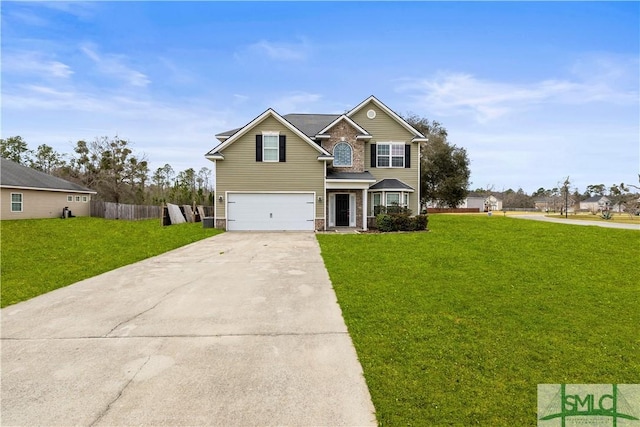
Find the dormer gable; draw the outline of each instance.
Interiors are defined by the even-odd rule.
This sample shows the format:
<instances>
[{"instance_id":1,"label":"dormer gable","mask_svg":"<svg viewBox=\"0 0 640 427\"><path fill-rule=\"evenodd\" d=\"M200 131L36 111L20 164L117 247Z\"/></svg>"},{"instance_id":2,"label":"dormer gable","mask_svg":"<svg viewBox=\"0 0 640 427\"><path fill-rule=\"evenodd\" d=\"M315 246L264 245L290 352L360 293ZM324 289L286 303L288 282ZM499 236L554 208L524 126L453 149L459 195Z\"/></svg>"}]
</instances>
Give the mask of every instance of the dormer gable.
<instances>
[{"instance_id":1,"label":"dormer gable","mask_svg":"<svg viewBox=\"0 0 640 427\"><path fill-rule=\"evenodd\" d=\"M318 160L332 160L331 154L317 144L301 131L274 110L270 108L264 112L246 125L236 130L225 133L225 135L217 135L218 139L224 141L204 156L210 160L224 160L224 150L250 132L259 127L266 120L270 118L275 120L294 134L311 147L318 152Z\"/></svg>"},{"instance_id":2,"label":"dormer gable","mask_svg":"<svg viewBox=\"0 0 640 427\"><path fill-rule=\"evenodd\" d=\"M358 132L357 139L362 140L366 140L371 138L371 135L362 127L346 115L343 114L335 119L319 132L314 138L319 139L328 138L330 134L331 129L335 127L338 123L344 122L350 126Z\"/></svg>"},{"instance_id":3,"label":"dormer gable","mask_svg":"<svg viewBox=\"0 0 640 427\"><path fill-rule=\"evenodd\" d=\"M375 120L377 114L376 110L380 110L390 117L394 121L411 135L411 142L426 142L427 138L401 117L374 96L370 96L355 107L346 114L347 117L352 118L361 115L362 110L366 110L366 118L370 120ZM362 119L358 122L362 125ZM376 108L371 108L373 106Z\"/></svg>"}]
</instances>

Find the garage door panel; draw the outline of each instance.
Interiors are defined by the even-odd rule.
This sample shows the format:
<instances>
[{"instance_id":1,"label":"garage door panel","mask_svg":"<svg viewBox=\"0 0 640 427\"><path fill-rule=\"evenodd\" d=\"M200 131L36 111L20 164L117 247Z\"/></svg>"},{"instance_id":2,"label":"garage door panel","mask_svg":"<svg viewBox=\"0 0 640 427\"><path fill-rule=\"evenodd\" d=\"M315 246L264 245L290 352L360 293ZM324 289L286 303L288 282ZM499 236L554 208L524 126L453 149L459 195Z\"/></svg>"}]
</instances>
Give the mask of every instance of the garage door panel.
<instances>
[{"instance_id":1,"label":"garage door panel","mask_svg":"<svg viewBox=\"0 0 640 427\"><path fill-rule=\"evenodd\" d=\"M287 230L293 231L302 230L312 231L315 227L314 193L229 193L228 198L227 212L228 224L228 230L262 230L266 231Z\"/></svg>"}]
</instances>

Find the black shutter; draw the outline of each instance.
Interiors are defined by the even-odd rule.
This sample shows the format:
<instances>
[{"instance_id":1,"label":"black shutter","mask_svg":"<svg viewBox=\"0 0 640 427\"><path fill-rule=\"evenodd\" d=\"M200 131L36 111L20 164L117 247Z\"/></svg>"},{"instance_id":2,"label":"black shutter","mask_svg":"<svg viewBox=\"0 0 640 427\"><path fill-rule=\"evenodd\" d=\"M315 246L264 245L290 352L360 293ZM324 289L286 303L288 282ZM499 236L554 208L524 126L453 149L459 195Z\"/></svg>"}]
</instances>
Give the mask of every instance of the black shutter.
<instances>
[{"instance_id":1,"label":"black shutter","mask_svg":"<svg viewBox=\"0 0 640 427\"><path fill-rule=\"evenodd\" d=\"M377 165L377 148L376 144L371 144L371 162L370 166L374 169Z\"/></svg>"},{"instance_id":2,"label":"black shutter","mask_svg":"<svg viewBox=\"0 0 640 427\"><path fill-rule=\"evenodd\" d=\"M256 135L256 162L262 162L263 160L262 137L261 133L260 135Z\"/></svg>"},{"instance_id":3,"label":"black shutter","mask_svg":"<svg viewBox=\"0 0 640 427\"><path fill-rule=\"evenodd\" d=\"M411 146L410 144L406 144L405 147L405 161L404 159L405 164L405 168L410 168L411 166Z\"/></svg>"},{"instance_id":4,"label":"black shutter","mask_svg":"<svg viewBox=\"0 0 640 427\"><path fill-rule=\"evenodd\" d=\"M286 162L286 135L280 135L279 138L279 162Z\"/></svg>"}]
</instances>

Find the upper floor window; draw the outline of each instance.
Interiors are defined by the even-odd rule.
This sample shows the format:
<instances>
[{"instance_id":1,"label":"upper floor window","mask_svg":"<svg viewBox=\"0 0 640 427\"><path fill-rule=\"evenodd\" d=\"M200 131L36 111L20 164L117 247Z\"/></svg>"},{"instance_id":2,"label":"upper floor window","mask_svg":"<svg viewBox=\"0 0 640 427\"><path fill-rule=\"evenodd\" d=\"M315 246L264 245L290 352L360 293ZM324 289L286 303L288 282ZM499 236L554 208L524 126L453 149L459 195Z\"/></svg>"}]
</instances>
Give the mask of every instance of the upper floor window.
<instances>
[{"instance_id":1,"label":"upper floor window","mask_svg":"<svg viewBox=\"0 0 640 427\"><path fill-rule=\"evenodd\" d=\"M343 142L339 142L334 148L334 153L333 151L334 158L333 165L340 167L352 167L352 149L350 145Z\"/></svg>"},{"instance_id":2,"label":"upper floor window","mask_svg":"<svg viewBox=\"0 0 640 427\"><path fill-rule=\"evenodd\" d=\"M11 193L11 212L22 212L23 210L23 194L21 193Z\"/></svg>"},{"instance_id":3,"label":"upper floor window","mask_svg":"<svg viewBox=\"0 0 640 427\"><path fill-rule=\"evenodd\" d=\"M286 162L286 135L282 135L278 132L274 131L266 131L256 135L256 162Z\"/></svg>"},{"instance_id":4,"label":"upper floor window","mask_svg":"<svg viewBox=\"0 0 640 427\"><path fill-rule=\"evenodd\" d=\"M405 168L405 143L377 143L377 167L384 167Z\"/></svg>"},{"instance_id":5,"label":"upper floor window","mask_svg":"<svg viewBox=\"0 0 640 427\"><path fill-rule=\"evenodd\" d=\"M279 133L269 132L263 132L263 162L279 162Z\"/></svg>"}]
</instances>

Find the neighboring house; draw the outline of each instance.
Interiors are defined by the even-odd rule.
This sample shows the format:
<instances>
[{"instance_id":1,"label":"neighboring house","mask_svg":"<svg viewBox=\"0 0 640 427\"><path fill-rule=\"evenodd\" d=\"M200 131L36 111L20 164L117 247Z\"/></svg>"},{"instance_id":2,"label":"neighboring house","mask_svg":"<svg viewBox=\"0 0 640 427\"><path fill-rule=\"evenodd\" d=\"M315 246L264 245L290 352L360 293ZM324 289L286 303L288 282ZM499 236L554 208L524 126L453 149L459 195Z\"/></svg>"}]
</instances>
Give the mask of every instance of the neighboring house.
<instances>
[{"instance_id":1,"label":"neighboring house","mask_svg":"<svg viewBox=\"0 0 640 427\"><path fill-rule=\"evenodd\" d=\"M413 213L419 213L420 142L426 142L426 137L372 95L345 114L289 114L283 116L270 108L243 127L215 135L222 142L204 156L215 163L215 193L217 197L214 211L216 227L231 230L322 230L337 227L349 227L366 230L370 225L377 206L401 205L411 209Z\"/></svg>"},{"instance_id":2,"label":"neighboring house","mask_svg":"<svg viewBox=\"0 0 640 427\"><path fill-rule=\"evenodd\" d=\"M568 212L574 212L575 210L576 200L571 196L565 201L564 197L560 196L550 196L538 198L534 200L534 207L539 210L545 212L559 212L564 210L565 202L568 206Z\"/></svg>"},{"instance_id":3,"label":"neighboring house","mask_svg":"<svg viewBox=\"0 0 640 427\"><path fill-rule=\"evenodd\" d=\"M611 200L605 196L597 195L599 196L593 196L586 199L580 202L579 207L580 205L580 210L586 210L592 212L596 212L609 209L611 204Z\"/></svg>"},{"instance_id":4,"label":"neighboring house","mask_svg":"<svg viewBox=\"0 0 640 427\"><path fill-rule=\"evenodd\" d=\"M475 192L469 192L467 196L463 202L457 207L462 208L477 208L480 212L497 211L502 210L503 204L502 200L491 194L487 196L486 194Z\"/></svg>"},{"instance_id":5,"label":"neighboring house","mask_svg":"<svg viewBox=\"0 0 640 427\"><path fill-rule=\"evenodd\" d=\"M1 201L0 220L14 219L43 218L62 217L64 207L68 208L74 216L90 216L90 197L97 192L65 180L19 164L0 157L0 177Z\"/></svg>"}]
</instances>

